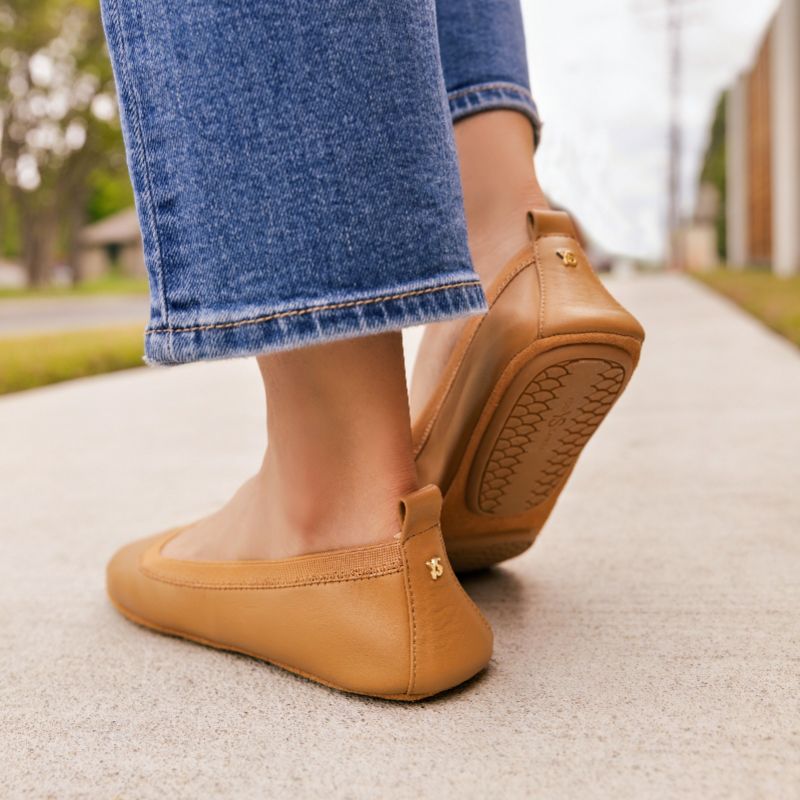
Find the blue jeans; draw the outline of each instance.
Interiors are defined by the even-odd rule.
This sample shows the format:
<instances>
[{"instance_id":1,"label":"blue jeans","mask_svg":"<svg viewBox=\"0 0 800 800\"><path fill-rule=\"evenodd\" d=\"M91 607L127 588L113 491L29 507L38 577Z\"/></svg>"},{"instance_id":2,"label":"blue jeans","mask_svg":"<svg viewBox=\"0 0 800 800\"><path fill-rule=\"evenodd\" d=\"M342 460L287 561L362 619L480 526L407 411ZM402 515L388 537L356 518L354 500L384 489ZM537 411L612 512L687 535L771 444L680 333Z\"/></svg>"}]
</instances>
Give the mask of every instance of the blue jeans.
<instances>
[{"instance_id":1,"label":"blue jeans","mask_svg":"<svg viewBox=\"0 0 800 800\"><path fill-rule=\"evenodd\" d=\"M151 320L145 337L148 362L169 364L263 353L391 330L485 310L485 299L469 255L452 121L488 109L513 108L529 116L538 137L539 121L529 88L519 0L280 0L102 0L103 17L119 93L123 132L140 221L151 288Z\"/></svg>"}]
</instances>

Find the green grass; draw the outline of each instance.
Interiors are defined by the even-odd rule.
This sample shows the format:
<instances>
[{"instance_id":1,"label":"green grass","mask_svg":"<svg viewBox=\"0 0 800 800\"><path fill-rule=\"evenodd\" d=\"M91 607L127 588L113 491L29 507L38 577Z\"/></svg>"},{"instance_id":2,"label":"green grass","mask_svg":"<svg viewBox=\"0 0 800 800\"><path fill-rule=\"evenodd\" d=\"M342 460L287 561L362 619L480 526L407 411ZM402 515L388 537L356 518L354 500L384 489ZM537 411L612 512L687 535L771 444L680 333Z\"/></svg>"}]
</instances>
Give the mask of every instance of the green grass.
<instances>
[{"instance_id":1,"label":"green grass","mask_svg":"<svg viewBox=\"0 0 800 800\"><path fill-rule=\"evenodd\" d=\"M77 378L120 370L143 365L143 328L137 325L0 338L0 395Z\"/></svg>"},{"instance_id":2,"label":"green grass","mask_svg":"<svg viewBox=\"0 0 800 800\"><path fill-rule=\"evenodd\" d=\"M800 276L780 278L765 270L757 269L734 270L728 269L719 269L712 272L695 274L697 278L733 301L775 331L791 341L800 347Z\"/></svg>"},{"instance_id":3,"label":"green grass","mask_svg":"<svg viewBox=\"0 0 800 800\"><path fill-rule=\"evenodd\" d=\"M125 276L109 275L97 279L81 283L76 286L31 288L0 288L0 300L5 299L82 296L95 295L139 295L148 293L148 283L146 278L137 278Z\"/></svg>"}]
</instances>

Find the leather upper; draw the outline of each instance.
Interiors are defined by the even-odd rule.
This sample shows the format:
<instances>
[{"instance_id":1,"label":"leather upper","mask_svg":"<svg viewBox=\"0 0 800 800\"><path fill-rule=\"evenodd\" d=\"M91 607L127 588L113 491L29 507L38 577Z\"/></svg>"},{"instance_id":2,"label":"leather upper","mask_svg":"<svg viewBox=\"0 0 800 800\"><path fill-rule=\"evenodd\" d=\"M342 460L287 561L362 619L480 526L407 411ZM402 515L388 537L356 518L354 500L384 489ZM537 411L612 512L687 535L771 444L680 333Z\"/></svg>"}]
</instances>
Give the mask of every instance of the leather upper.
<instances>
[{"instance_id":1,"label":"leather upper","mask_svg":"<svg viewBox=\"0 0 800 800\"><path fill-rule=\"evenodd\" d=\"M253 655L337 688L365 694L414 699L457 685L484 668L491 654L492 636L488 624L463 591L449 564L438 524L442 497L436 487L428 486L406 497L402 502L403 529L393 541L378 545L327 552L278 561L203 562L169 559L161 555L162 548L179 530L147 538L122 548L111 560L107 573L109 595L122 612L146 625L214 645ZM434 579L428 562L438 558L442 574Z\"/></svg>"},{"instance_id":2,"label":"leather upper","mask_svg":"<svg viewBox=\"0 0 800 800\"><path fill-rule=\"evenodd\" d=\"M485 522L464 512L464 500L448 493L460 466L471 435L501 375L518 356L540 345L543 349L558 340L600 341L611 335L629 340L637 354L645 333L638 321L611 296L594 272L578 240L569 216L563 212L538 210L529 214L530 241L502 270L486 293L489 309L485 315L468 320L445 367L442 380L411 427L419 481L439 484L445 496L443 523L446 538L485 529ZM543 523L555 500L538 509ZM519 519L520 528L531 527L531 521Z\"/></svg>"},{"instance_id":3,"label":"leather upper","mask_svg":"<svg viewBox=\"0 0 800 800\"><path fill-rule=\"evenodd\" d=\"M570 217L563 212L549 211L538 211L529 213L529 226L537 281L530 299L534 301L534 314L529 317L530 329L539 338L564 334L587 333L605 333L629 336L641 342L644 338L644 330L637 320L614 299L596 275L577 239ZM572 265L564 258L567 253L574 254L576 263Z\"/></svg>"}]
</instances>

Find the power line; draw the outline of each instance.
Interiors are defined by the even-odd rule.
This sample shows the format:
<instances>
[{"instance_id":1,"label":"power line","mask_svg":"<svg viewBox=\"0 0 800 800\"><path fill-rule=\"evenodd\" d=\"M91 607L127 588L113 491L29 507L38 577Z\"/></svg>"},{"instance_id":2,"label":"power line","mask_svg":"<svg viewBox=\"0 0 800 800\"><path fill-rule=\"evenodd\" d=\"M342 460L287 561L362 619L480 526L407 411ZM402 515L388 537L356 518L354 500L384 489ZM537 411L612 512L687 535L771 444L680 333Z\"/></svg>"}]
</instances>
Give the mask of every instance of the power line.
<instances>
[{"instance_id":1,"label":"power line","mask_svg":"<svg viewBox=\"0 0 800 800\"><path fill-rule=\"evenodd\" d=\"M667 207L665 225L666 259L667 267L674 270L682 270L685 266L684 238L681 229L681 217L683 146L682 109L685 61L684 46L684 34L688 23L698 21L698 13L706 9L709 0L638 0L633 7L648 23L654 23L665 30L667 41L667 99L668 105L667 158Z\"/></svg>"},{"instance_id":2,"label":"power line","mask_svg":"<svg viewBox=\"0 0 800 800\"><path fill-rule=\"evenodd\" d=\"M681 122L681 110L683 67L682 31L683 23L682 9L677 0L666 0L667 8L667 25L669 56L668 85L669 107L668 158L667 260L668 269L682 270L685 265L683 238L680 228L681 172L683 157L683 140Z\"/></svg>"}]
</instances>

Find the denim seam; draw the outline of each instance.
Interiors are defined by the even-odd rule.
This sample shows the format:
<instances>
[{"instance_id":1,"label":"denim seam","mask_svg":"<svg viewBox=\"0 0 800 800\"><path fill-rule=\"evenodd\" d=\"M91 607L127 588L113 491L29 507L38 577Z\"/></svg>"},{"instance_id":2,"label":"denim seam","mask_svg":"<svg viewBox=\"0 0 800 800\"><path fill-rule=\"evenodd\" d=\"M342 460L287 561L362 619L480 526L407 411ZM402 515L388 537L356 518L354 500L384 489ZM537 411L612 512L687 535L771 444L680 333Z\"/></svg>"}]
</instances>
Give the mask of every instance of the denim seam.
<instances>
[{"instance_id":1,"label":"denim seam","mask_svg":"<svg viewBox=\"0 0 800 800\"><path fill-rule=\"evenodd\" d=\"M520 85L508 82L493 82L495 83L476 84L467 88L448 93L448 100L454 100L472 94L476 94L486 90L506 90L518 93L529 99L535 105L532 94Z\"/></svg>"},{"instance_id":2,"label":"denim seam","mask_svg":"<svg viewBox=\"0 0 800 800\"><path fill-rule=\"evenodd\" d=\"M313 306L306 308L276 313L238 321L194 326L182 327L151 328L146 330L146 334L182 333L221 329L228 329L257 324L276 319L297 316L324 311L355 307L371 304L385 302L459 288L481 285L479 280L473 280L376 297L339 303Z\"/></svg>"},{"instance_id":3,"label":"denim seam","mask_svg":"<svg viewBox=\"0 0 800 800\"><path fill-rule=\"evenodd\" d=\"M153 190L150 161L148 155L142 123L141 101L128 71L129 55L119 8L118 0L110 0L110 4L113 10L121 48L119 63L125 84L132 100L131 106L133 120L142 151L143 180L145 191L145 199L156 248L156 262L155 267L159 280L159 292L166 329L169 329L169 316L161 242ZM170 356L174 357L171 339L168 345Z\"/></svg>"},{"instance_id":4,"label":"denim seam","mask_svg":"<svg viewBox=\"0 0 800 800\"><path fill-rule=\"evenodd\" d=\"M541 138L542 122L537 105L530 91L520 84L506 81L495 81L488 83L476 84L447 93L447 97L450 114L457 121L471 115L498 108L507 108L517 110L526 115L530 119L534 132L534 144L537 149ZM486 93L499 93L501 98L493 97L486 98ZM470 103L470 107L464 108L464 102Z\"/></svg>"}]
</instances>

